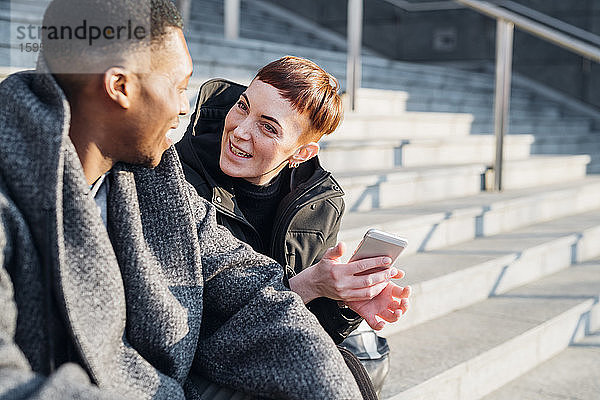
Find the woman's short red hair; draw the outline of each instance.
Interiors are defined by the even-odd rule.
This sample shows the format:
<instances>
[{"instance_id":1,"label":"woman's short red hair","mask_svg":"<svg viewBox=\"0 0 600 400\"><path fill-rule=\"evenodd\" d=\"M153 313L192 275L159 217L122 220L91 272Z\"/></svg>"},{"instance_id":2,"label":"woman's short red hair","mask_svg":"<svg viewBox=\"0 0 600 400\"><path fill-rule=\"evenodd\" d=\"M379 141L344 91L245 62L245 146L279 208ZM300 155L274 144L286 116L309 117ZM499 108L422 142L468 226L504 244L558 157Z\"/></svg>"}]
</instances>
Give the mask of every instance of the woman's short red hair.
<instances>
[{"instance_id":1,"label":"woman's short red hair","mask_svg":"<svg viewBox=\"0 0 600 400\"><path fill-rule=\"evenodd\" d=\"M319 140L323 135L327 135L335 131L342 119L343 113L342 99L338 93L339 85L337 79L313 62L307 59L291 56L286 56L270 63L259 70L255 78L276 88L282 96L291 103L295 110L308 116L311 126L310 132L303 133L302 138L309 140Z\"/></svg>"}]
</instances>

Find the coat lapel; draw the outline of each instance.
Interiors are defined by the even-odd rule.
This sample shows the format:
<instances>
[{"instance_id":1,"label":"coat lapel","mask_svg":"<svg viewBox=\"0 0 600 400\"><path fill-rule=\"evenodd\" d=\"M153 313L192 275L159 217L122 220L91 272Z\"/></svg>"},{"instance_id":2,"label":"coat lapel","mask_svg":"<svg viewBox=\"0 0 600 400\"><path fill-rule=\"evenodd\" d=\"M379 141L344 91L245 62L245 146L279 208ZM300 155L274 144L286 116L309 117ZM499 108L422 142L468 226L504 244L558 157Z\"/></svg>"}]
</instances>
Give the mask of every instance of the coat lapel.
<instances>
[{"instance_id":1,"label":"coat lapel","mask_svg":"<svg viewBox=\"0 0 600 400\"><path fill-rule=\"evenodd\" d=\"M127 339L144 358L154 365L161 365L162 372L182 382L188 374L195 351L201 322L203 281L196 228L190 212L190 203L185 193L183 182L178 182L180 173L172 156L166 155L160 165L154 169L121 165L116 165L111 174L111 185L109 197L109 232L119 263L124 282L127 305Z\"/></svg>"},{"instance_id":2,"label":"coat lapel","mask_svg":"<svg viewBox=\"0 0 600 400\"><path fill-rule=\"evenodd\" d=\"M112 387L115 383L113 369L106 366L116 366L119 362L126 315L124 290L117 260L94 199L87 196L87 186L79 160L72 144L67 140L64 147L64 163L62 191L62 201L56 203L63 208L57 211L57 236L58 262L55 269L59 295L56 297L61 300L76 343L93 379L101 386Z\"/></svg>"}]
</instances>

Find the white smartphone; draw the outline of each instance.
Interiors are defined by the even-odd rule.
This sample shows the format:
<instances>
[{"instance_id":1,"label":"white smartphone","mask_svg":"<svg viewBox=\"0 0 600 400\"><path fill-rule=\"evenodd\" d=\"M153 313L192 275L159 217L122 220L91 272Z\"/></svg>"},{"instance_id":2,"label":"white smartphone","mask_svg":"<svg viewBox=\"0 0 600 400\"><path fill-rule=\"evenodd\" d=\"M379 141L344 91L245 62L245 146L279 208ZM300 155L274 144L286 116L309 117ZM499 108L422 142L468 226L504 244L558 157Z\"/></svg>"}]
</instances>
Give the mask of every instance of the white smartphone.
<instances>
[{"instance_id":1,"label":"white smartphone","mask_svg":"<svg viewBox=\"0 0 600 400\"><path fill-rule=\"evenodd\" d=\"M349 262L356 261L362 259L384 256L390 257L393 265L398 257L407 246L408 244L407 240L398 236L376 229L369 229L365 234L362 240L354 252ZM383 270L389 267L377 267L356 275L370 274L379 270Z\"/></svg>"}]
</instances>

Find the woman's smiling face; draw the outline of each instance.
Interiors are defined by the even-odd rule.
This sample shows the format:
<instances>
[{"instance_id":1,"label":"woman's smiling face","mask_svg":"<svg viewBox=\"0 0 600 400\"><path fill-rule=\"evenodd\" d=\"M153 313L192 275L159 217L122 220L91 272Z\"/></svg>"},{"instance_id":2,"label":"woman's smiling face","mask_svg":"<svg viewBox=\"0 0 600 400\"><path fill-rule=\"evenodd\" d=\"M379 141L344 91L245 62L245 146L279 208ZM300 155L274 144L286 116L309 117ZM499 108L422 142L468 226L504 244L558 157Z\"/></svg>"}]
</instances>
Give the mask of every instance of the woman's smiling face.
<instances>
[{"instance_id":1,"label":"woman's smiling face","mask_svg":"<svg viewBox=\"0 0 600 400\"><path fill-rule=\"evenodd\" d=\"M290 102L280 95L276 88L259 80L255 79L241 96L226 116L221 144L220 165L221 170L229 176L243 178L252 183L259 185L265 185L284 168L288 160L302 145L300 141L302 134L308 130L310 125L307 117L295 110Z\"/></svg>"}]
</instances>

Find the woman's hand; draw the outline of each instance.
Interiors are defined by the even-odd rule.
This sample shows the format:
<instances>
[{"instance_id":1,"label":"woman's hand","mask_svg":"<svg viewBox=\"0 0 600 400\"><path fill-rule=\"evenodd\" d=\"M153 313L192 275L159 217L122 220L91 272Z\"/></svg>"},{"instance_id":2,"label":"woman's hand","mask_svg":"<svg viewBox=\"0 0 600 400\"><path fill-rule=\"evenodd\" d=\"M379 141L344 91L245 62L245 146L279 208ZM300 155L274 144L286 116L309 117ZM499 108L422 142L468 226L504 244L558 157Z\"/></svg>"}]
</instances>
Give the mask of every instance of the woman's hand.
<instances>
[{"instance_id":1,"label":"woman's hand","mask_svg":"<svg viewBox=\"0 0 600 400\"><path fill-rule=\"evenodd\" d=\"M305 303L319 297L324 297L347 302L371 300L380 294L388 285L391 278L403 278L404 273L394 268L390 268L392 260L388 257L378 257L360 260L345 264L339 263L339 259L345 252L345 244L341 241L335 247L328 249L321 260L316 264L306 269L289 280L291 290L299 294ZM354 275L379 267L377 271L369 274L356 276ZM369 310L374 307L370 305ZM364 308L364 305L359 307Z\"/></svg>"},{"instance_id":2,"label":"woman's hand","mask_svg":"<svg viewBox=\"0 0 600 400\"><path fill-rule=\"evenodd\" d=\"M403 287L397 285L390 280L387 285L377 296L370 300L346 302L347 306L365 319L371 328L375 330L381 330L384 326L386 322L392 323L397 321L403 314L407 312L409 305L409 297L411 293L411 289L409 286ZM378 321L376 315L383 319L383 321Z\"/></svg>"}]
</instances>

